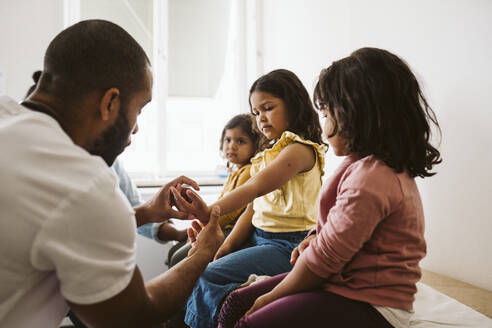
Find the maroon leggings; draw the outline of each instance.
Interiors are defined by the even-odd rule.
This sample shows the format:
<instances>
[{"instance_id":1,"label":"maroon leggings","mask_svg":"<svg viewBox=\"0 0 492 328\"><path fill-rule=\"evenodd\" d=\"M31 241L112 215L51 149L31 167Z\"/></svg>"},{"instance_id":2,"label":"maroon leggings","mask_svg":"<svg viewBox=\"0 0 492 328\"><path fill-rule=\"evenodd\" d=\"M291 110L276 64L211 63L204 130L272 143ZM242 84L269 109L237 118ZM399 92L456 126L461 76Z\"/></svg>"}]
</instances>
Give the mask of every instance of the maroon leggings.
<instances>
[{"instance_id":1,"label":"maroon leggings","mask_svg":"<svg viewBox=\"0 0 492 328\"><path fill-rule=\"evenodd\" d=\"M336 294L320 290L295 294L280 298L248 316L244 316L245 312L252 306L256 298L272 290L288 274L286 273L271 278L248 287L233 291L225 300L221 308L218 318L218 328L247 327L255 328L266 327L270 328L279 327L338 327L349 328L353 327L376 328L393 328L382 315L368 303L352 300Z\"/></svg>"}]
</instances>

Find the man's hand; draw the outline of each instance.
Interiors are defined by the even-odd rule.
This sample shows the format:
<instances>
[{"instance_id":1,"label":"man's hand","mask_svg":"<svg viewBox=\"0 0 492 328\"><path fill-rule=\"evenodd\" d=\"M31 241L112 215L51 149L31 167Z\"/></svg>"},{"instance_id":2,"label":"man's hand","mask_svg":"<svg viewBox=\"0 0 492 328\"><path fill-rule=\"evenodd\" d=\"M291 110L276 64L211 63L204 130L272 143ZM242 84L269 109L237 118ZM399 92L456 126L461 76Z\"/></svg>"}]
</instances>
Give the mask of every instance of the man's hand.
<instances>
[{"instance_id":1,"label":"man's hand","mask_svg":"<svg viewBox=\"0 0 492 328\"><path fill-rule=\"evenodd\" d=\"M182 184L188 184L196 190L200 190L198 184L193 180L185 176L181 176L168 183L151 199L142 205L135 208L137 221L137 226L151 222L161 222L169 219L170 218L184 219L185 220L194 219L195 217L188 212L172 209L176 205L171 193L171 188L177 188L182 189Z\"/></svg>"},{"instance_id":2,"label":"man's hand","mask_svg":"<svg viewBox=\"0 0 492 328\"><path fill-rule=\"evenodd\" d=\"M290 263L293 265L295 264L298 258L306 248L310 245L311 241L315 239L316 238L316 234L313 234L304 239L293 251L291 255Z\"/></svg>"},{"instance_id":3,"label":"man's hand","mask_svg":"<svg viewBox=\"0 0 492 328\"><path fill-rule=\"evenodd\" d=\"M175 204L177 208L181 211L192 214L202 222L208 222L209 218L211 214L211 211L207 205L203 200L197 193L192 190L188 188L181 190L179 185L177 188L170 188L173 195Z\"/></svg>"},{"instance_id":4,"label":"man's hand","mask_svg":"<svg viewBox=\"0 0 492 328\"><path fill-rule=\"evenodd\" d=\"M196 253L202 251L210 252L210 258L211 260L217 250L223 242L224 238L224 235L220 226L218 223L218 218L220 214L220 209L217 205L212 208L208 222L204 227L201 222L197 221L192 221L192 227L188 229L188 236L191 242L192 247L189 252L187 256L191 256Z\"/></svg>"}]
</instances>

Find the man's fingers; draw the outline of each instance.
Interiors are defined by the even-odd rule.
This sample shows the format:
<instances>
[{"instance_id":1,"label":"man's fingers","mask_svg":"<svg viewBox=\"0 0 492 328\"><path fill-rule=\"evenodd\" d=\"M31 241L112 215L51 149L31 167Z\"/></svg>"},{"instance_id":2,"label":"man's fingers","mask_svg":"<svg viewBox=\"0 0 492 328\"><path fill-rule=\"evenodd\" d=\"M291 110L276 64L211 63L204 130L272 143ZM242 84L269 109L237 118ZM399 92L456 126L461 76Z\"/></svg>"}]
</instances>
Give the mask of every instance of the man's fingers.
<instances>
[{"instance_id":1,"label":"man's fingers","mask_svg":"<svg viewBox=\"0 0 492 328\"><path fill-rule=\"evenodd\" d=\"M171 209L169 212L170 217L173 218L184 220L193 220L195 217L193 215L186 212L178 211Z\"/></svg>"}]
</instances>

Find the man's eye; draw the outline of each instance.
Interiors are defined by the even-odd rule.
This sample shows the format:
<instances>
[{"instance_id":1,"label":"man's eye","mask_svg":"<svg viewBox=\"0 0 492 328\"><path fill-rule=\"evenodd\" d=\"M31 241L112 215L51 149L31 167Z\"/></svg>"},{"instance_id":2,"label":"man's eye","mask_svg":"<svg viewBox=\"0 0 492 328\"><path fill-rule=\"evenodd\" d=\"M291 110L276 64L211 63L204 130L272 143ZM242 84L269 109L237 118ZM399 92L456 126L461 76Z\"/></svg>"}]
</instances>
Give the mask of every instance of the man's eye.
<instances>
[{"instance_id":1,"label":"man's eye","mask_svg":"<svg viewBox=\"0 0 492 328\"><path fill-rule=\"evenodd\" d=\"M245 141L242 139L238 139L238 144L245 144Z\"/></svg>"},{"instance_id":2,"label":"man's eye","mask_svg":"<svg viewBox=\"0 0 492 328\"><path fill-rule=\"evenodd\" d=\"M230 143L231 139L229 138L225 138L225 142Z\"/></svg>"},{"instance_id":3,"label":"man's eye","mask_svg":"<svg viewBox=\"0 0 492 328\"><path fill-rule=\"evenodd\" d=\"M273 105L272 107L265 107L265 111L272 111L270 110L274 109Z\"/></svg>"}]
</instances>

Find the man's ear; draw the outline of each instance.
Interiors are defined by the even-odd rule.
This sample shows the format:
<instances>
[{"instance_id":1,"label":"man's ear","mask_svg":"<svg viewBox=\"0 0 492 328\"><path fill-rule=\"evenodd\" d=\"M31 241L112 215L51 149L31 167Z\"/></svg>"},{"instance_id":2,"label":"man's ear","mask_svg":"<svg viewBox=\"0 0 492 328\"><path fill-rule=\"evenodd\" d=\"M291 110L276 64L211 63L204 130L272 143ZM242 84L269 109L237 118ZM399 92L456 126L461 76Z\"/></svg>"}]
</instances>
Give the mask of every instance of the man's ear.
<instances>
[{"instance_id":1,"label":"man's ear","mask_svg":"<svg viewBox=\"0 0 492 328\"><path fill-rule=\"evenodd\" d=\"M119 89L115 88L111 88L106 90L102 97L100 101L99 108L100 116L103 121L111 120L118 115L120 108L120 94Z\"/></svg>"}]
</instances>

